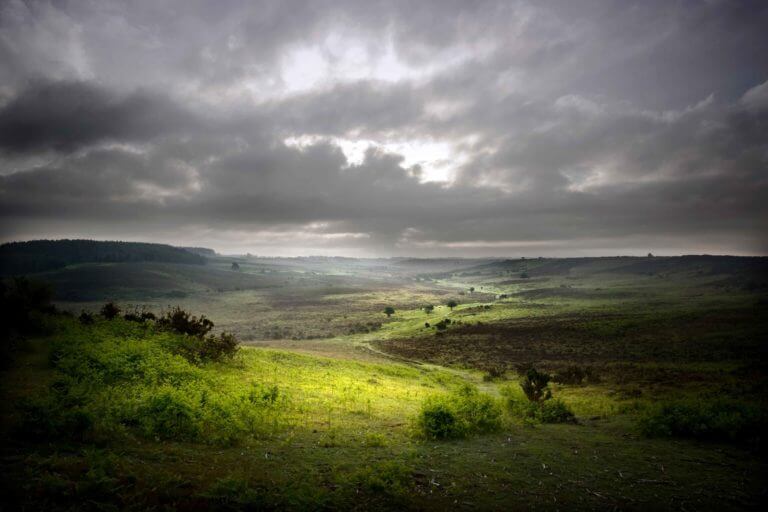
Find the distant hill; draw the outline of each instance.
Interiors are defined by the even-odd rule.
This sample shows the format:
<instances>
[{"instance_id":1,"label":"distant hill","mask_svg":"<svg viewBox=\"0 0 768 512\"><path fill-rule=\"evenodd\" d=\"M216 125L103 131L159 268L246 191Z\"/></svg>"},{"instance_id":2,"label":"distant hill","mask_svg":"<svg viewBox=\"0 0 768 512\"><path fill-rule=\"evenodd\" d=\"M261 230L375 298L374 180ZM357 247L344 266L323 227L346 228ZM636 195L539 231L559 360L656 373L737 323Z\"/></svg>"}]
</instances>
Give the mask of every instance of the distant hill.
<instances>
[{"instance_id":1,"label":"distant hill","mask_svg":"<svg viewBox=\"0 0 768 512\"><path fill-rule=\"evenodd\" d=\"M463 268L457 271L427 274L432 277L448 277L452 272L465 276L487 276L491 275L508 276L518 280L521 276L532 280L556 276L578 276L612 274L641 275L695 274L702 276L738 276L743 279L764 283L768 283L768 257L752 257L691 255L665 257L631 257L627 256L613 257L543 258L525 258L501 260ZM513 284L511 280L506 284Z\"/></svg>"},{"instance_id":2,"label":"distant hill","mask_svg":"<svg viewBox=\"0 0 768 512\"><path fill-rule=\"evenodd\" d=\"M14 242L0 245L0 275L14 275L41 272L58 269L70 265L84 263L143 262L157 262L202 265L207 260L202 256L184 249L162 244L108 241L80 240L39 240L24 242Z\"/></svg>"},{"instance_id":3,"label":"distant hill","mask_svg":"<svg viewBox=\"0 0 768 512\"><path fill-rule=\"evenodd\" d=\"M204 256L209 256L211 257L216 256L216 252L213 249L201 247L192 247L180 246L178 248L197 254Z\"/></svg>"}]
</instances>

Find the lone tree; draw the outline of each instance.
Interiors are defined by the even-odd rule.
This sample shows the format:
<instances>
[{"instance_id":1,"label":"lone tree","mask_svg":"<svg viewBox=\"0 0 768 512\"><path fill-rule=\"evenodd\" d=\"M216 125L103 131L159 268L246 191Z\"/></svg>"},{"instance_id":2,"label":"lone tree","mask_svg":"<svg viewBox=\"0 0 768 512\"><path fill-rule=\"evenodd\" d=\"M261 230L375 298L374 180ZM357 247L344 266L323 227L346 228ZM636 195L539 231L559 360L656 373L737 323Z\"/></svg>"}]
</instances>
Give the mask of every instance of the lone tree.
<instances>
[{"instance_id":1,"label":"lone tree","mask_svg":"<svg viewBox=\"0 0 768 512\"><path fill-rule=\"evenodd\" d=\"M238 263L237 262L233 262L231 265L231 270L234 271L240 271L240 267Z\"/></svg>"},{"instance_id":2,"label":"lone tree","mask_svg":"<svg viewBox=\"0 0 768 512\"><path fill-rule=\"evenodd\" d=\"M452 311L458 304L455 300L451 299L453 300L449 300L446 304Z\"/></svg>"},{"instance_id":3,"label":"lone tree","mask_svg":"<svg viewBox=\"0 0 768 512\"><path fill-rule=\"evenodd\" d=\"M548 384L551 379L550 375L544 372L540 372L534 368L530 368L522 379L520 385L522 389L529 401L537 403L551 398L552 396L551 392L548 387Z\"/></svg>"},{"instance_id":4,"label":"lone tree","mask_svg":"<svg viewBox=\"0 0 768 512\"><path fill-rule=\"evenodd\" d=\"M430 304L423 306L423 310L428 314L432 313L434 309L434 305Z\"/></svg>"},{"instance_id":5,"label":"lone tree","mask_svg":"<svg viewBox=\"0 0 768 512\"><path fill-rule=\"evenodd\" d=\"M395 313L395 309L393 307L389 306L387 306L386 308L385 306L384 312L387 316L388 317Z\"/></svg>"},{"instance_id":6,"label":"lone tree","mask_svg":"<svg viewBox=\"0 0 768 512\"><path fill-rule=\"evenodd\" d=\"M472 294L475 290L475 288L474 287L470 287L469 289L469 293Z\"/></svg>"}]
</instances>

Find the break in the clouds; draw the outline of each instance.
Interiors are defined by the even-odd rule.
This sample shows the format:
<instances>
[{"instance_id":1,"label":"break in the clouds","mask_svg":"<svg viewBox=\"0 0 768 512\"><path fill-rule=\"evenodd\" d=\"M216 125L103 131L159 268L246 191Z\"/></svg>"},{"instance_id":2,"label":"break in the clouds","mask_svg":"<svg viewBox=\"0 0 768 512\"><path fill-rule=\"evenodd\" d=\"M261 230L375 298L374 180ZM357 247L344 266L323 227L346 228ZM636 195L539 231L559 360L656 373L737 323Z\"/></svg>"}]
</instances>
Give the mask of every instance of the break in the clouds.
<instances>
[{"instance_id":1,"label":"break in the clouds","mask_svg":"<svg viewBox=\"0 0 768 512\"><path fill-rule=\"evenodd\" d=\"M299 1L57 2L11 0L0 3L0 239L80 237L158 241L261 254L434 255L530 255L660 253L766 253L768 239L768 2L734 0L634 1Z\"/></svg>"}]
</instances>

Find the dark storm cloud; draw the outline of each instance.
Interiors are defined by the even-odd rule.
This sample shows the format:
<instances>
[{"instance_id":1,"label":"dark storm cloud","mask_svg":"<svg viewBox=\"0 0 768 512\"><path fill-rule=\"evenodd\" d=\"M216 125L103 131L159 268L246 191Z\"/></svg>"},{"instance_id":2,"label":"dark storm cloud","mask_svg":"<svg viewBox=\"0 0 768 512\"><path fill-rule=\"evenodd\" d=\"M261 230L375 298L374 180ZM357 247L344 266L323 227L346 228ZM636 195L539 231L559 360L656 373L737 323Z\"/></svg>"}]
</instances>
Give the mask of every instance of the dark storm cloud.
<instances>
[{"instance_id":1,"label":"dark storm cloud","mask_svg":"<svg viewBox=\"0 0 768 512\"><path fill-rule=\"evenodd\" d=\"M62 151L70 151L105 141L132 142L142 142L151 140L176 127L190 124L194 121L168 100L155 94L137 93L120 97L91 84L80 82L39 82L30 85L0 109L0 149L10 152L32 152L50 149Z\"/></svg>"},{"instance_id":2,"label":"dark storm cloud","mask_svg":"<svg viewBox=\"0 0 768 512\"><path fill-rule=\"evenodd\" d=\"M693 1L462 1L438 2L377 1L113 3L8 1L0 7L0 207L3 238L46 236L123 236L211 245L227 250L322 250L351 253L494 254L527 252L561 254L583 250L618 252L654 247L671 251L765 252L768 209L764 200L768 191L768 5L764 2Z\"/></svg>"}]
</instances>

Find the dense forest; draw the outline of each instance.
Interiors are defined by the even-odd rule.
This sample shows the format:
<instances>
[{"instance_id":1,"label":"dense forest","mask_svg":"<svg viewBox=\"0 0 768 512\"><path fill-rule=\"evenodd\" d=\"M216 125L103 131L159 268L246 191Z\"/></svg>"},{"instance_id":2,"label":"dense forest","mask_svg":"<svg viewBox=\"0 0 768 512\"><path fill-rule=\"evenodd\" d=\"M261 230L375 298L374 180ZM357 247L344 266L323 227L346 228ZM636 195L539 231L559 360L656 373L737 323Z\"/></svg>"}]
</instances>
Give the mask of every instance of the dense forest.
<instances>
[{"instance_id":1,"label":"dense forest","mask_svg":"<svg viewBox=\"0 0 768 512\"><path fill-rule=\"evenodd\" d=\"M101 262L134 262L145 261L205 265L205 257L187 250L163 244L109 241L79 240L38 240L34 241L6 243L0 246L0 275L13 275L40 272L61 268L71 264Z\"/></svg>"}]
</instances>

